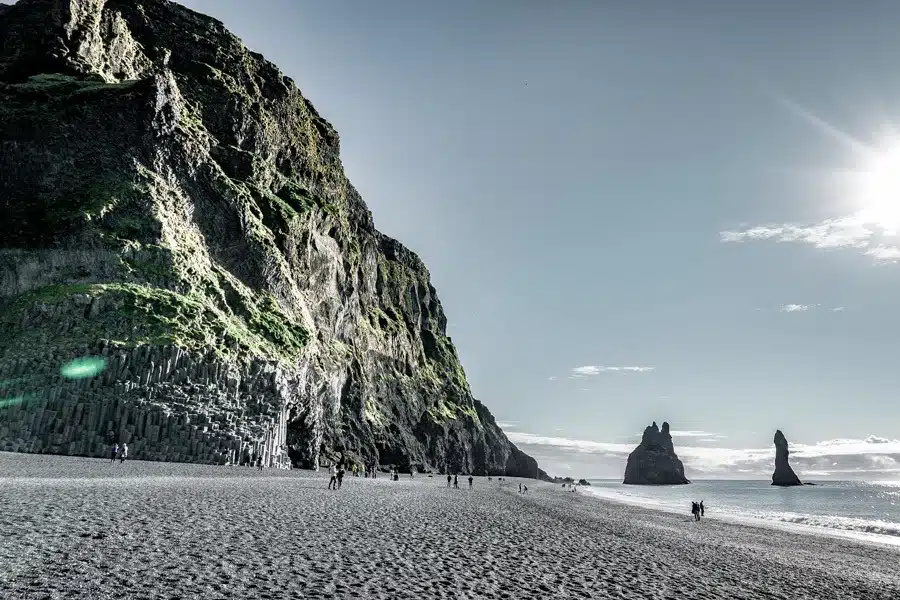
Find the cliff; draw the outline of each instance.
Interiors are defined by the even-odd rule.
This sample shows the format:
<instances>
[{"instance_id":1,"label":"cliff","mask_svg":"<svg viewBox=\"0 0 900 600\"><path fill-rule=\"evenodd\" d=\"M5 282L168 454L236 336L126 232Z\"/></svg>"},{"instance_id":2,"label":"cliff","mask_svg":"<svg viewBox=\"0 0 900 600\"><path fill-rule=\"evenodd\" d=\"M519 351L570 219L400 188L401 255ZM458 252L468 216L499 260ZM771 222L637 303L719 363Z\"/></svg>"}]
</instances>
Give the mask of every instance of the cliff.
<instances>
[{"instance_id":1,"label":"cliff","mask_svg":"<svg viewBox=\"0 0 900 600\"><path fill-rule=\"evenodd\" d=\"M789 456L788 443L784 435L781 430L777 430L774 437L774 442L776 450L775 463L775 469L772 478L772 485L781 486L798 486L802 484L798 477L793 470L789 463Z\"/></svg>"},{"instance_id":2,"label":"cliff","mask_svg":"<svg viewBox=\"0 0 900 600\"><path fill-rule=\"evenodd\" d=\"M24 0L0 10L0 211L6 224L0 242L0 395L10 407L0 412L0 449L98 456L110 439L129 443L134 458L225 464L258 452L268 465L312 467L340 456L398 466L531 477L543 476L535 461L509 442L486 407L473 398L446 327L447 321L425 266L415 254L375 229L372 215L341 169L338 135L285 75L226 30L222 23L165 0ZM59 374L61 365L78 356L102 356L107 367L96 377L70 381Z\"/></svg>"},{"instance_id":3,"label":"cliff","mask_svg":"<svg viewBox=\"0 0 900 600\"><path fill-rule=\"evenodd\" d=\"M624 480L624 484L643 485L663 485L686 484L690 483L684 474L684 468L682 463L675 453L668 422L663 423L662 430L654 423L645 429L641 442L629 456L626 465Z\"/></svg>"}]
</instances>

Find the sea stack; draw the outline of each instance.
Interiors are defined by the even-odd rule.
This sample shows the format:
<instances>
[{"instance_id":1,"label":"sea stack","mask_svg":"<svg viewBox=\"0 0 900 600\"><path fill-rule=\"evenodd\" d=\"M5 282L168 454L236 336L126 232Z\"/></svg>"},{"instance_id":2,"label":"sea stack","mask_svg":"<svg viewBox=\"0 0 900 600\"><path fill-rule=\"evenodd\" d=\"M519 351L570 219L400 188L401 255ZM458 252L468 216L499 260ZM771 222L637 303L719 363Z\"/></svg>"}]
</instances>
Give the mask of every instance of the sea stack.
<instances>
[{"instance_id":1,"label":"sea stack","mask_svg":"<svg viewBox=\"0 0 900 600\"><path fill-rule=\"evenodd\" d=\"M772 485L781 486L796 486L803 485L789 464L789 456L788 443L784 435L781 430L777 430L774 437L774 443L776 448L775 465L775 469L772 478Z\"/></svg>"},{"instance_id":2,"label":"sea stack","mask_svg":"<svg viewBox=\"0 0 900 600\"><path fill-rule=\"evenodd\" d=\"M663 423L662 430L654 423L645 429L641 442L635 450L629 455L625 471L624 484L639 485L677 485L691 483L684 475L684 468L682 463L675 453L668 422Z\"/></svg>"}]
</instances>

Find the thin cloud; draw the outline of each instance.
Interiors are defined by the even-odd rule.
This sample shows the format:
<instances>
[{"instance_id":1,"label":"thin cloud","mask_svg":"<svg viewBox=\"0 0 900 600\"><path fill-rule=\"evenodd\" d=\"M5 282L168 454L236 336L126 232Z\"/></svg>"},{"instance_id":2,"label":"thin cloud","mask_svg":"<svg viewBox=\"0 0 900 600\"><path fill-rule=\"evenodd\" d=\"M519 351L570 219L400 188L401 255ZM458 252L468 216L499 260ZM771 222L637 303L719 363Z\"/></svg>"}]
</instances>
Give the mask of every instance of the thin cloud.
<instances>
[{"instance_id":1,"label":"thin cloud","mask_svg":"<svg viewBox=\"0 0 900 600\"><path fill-rule=\"evenodd\" d=\"M497 422L496 425L502 429L512 429L517 427L518 423L519 422Z\"/></svg>"},{"instance_id":2,"label":"thin cloud","mask_svg":"<svg viewBox=\"0 0 900 600\"><path fill-rule=\"evenodd\" d=\"M582 378L596 376L602 373L615 372L646 372L653 371L656 367L640 366L612 366L590 365L585 365L571 369L570 379L580 379Z\"/></svg>"},{"instance_id":3,"label":"thin cloud","mask_svg":"<svg viewBox=\"0 0 900 600\"><path fill-rule=\"evenodd\" d=\"M836 307L829 310L832 312L840 312L845 310L845 307L841 306L840 307Z\"/></svg>"},{"instance_id":4,"label":"thin cloud","mask_svg":"<svg viewBox=\"0 0 900 600\"><path fill-rule=\"evenodd\" d=\"M670 433L673 437L688 437L707 438L724 439L728 436L720 434L701 431L687 431L671 430Z\"/></svg>"},{"instance_id":5,"label":"thin cloud","mask_svg":"<svg viewBox=\"0 0 900 600\"><path fill-rule=\"evenodd\" d=\"M788 304L779 308L780 312L790 313L797 312L805 312L810 309L810 305L794 304Z\"/></svg>"},{"instance_id":6,"label":"thin cloud","mask_svg":"<svg viewBox=\"0 0 900 600\"><path fill-rule=\"evenodd\" d=\"M748 241L772 240L782 243L806 243L820 249L849 248L865 249L870 245L872 237L876 235L876 229L858 217L848 216L834 219L828 219L815 224L807 225L786 224L758 226L742 230L720 232L720 240L724 243L738 243Z\"/></svg>"},{"instance_id":7,"label":"thin cloud","mask_svg":"<svg viewBox=\"0 0 900 600\"><path fill-rule=\"evenodd\" d=\"M551 376L547 378L550 381L554 381L558 378L555 376Z\"/></svg>"},{"instance_id":8,"label":"thin cloud","mask_svg":"<svg viewBox=\"0 0 900 600\"><path fill-rule=\"evenodd\" d=\"M867 250L865 254L874 258L875 260L883 262L897 262L900 257L900 248L880 245L878 246Z\"/></svg>"}]
</instances>

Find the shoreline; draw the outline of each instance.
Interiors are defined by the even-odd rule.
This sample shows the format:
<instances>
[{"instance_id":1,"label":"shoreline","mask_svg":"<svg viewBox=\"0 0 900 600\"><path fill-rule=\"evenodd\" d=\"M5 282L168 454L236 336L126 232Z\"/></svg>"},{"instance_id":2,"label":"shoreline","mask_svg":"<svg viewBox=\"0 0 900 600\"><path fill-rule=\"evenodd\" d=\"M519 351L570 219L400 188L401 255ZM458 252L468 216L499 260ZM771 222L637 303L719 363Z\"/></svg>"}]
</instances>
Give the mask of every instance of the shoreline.
<instances>
[{"instance_id":1,"label":"shoreline","mask_svg":"<svg viewBox=\"0 0 900 600\"><path fill-rule=\"evenodd\" d=\"M731 513L713 511L707 513L702 519L732 524L747 527L781 531L807 536L823 536L827 538L837 538L856 541L860 543L900 549L900 535L877 533L834 527L820 526L755 516L743 516ZM628 496L612 493L604 494L601 489L592 487L587 491L584 486L579 486L579 493L584 493L599 501L625 505L646 510L673 515L685 515L688 511L678 509L673 506L649 502L644 498L637 498L633 500Z\"/></svg>"},{"instance_id":2,"label":"shoreline","mask_svg":"<svg viewBox=\"0 0 900 600\"><path fill-rule=\"evenodd\" d=\"M895 569L900 552L838 538L806 536L712 520L694 523L690 517L610 502L583 492L571 493L549 483L513 478L502 483L477 476L471 489L462 477L459 489L448 489L442 475L374 479L345 477L341 491L327 490L328 473L300 470L255 469L138 461L110 464L97 459L0 453L0 580L0 596L62 600L81 598L191 598L211 599L324 597L378 600L447 598L544 600L550 598L806 600L893 599L900 597L900 576ZM528 486L528 494L517 494L519 481Z\"/></svg>"}]
</instances>

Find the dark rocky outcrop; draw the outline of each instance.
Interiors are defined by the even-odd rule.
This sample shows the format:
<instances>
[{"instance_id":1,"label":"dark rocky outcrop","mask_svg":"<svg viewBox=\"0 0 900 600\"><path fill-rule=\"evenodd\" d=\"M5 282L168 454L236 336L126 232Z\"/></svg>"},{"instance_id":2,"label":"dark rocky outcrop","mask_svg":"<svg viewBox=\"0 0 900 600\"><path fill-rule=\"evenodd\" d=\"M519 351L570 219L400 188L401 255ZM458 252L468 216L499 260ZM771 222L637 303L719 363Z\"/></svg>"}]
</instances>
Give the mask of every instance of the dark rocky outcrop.
<instances>
[{"instance_id":1,"label":"dark rocky outcrop","mask_svg":"<svg viewBox=\"0 0 900 600\"><path fill-rule=\"evenodd\" d=\"M225 464L258 452L268 465L312 467L341 456L402 467L544 478L535 461L509 442L486 407L473 398L453 344L446 334L447 321L425 265L413 252L375 229L371 213L342 171L337 132L278 68L247 48L218 21L165 0L22 0L0 10L0 210L5 228L0 239L0 398L9 406L0 413L0 449L98 456L109 438L129 443L133 458ZM73 381L60 378L59 365L85 354L103 356L108 367L96 378Z\"/></svg>"},{"instance_id":2,"label":"dark rocky outcrop","mask_svg":"<svg viewBox=\"0 0 900 600\"><path fill-rule=\"evenodd\" d=\"M788 443L781 430L777 430L774 437L774 442L776 450L775 463L775 469L772 478L772 485L781 486L797 486L802 485L800 480L791 467L789 463L789 456Z\"/></svg>"},{"instance_id":3,"label":"dark rocky outcrop","mask_svg":"<svg viewBox=\"0 0 900 600\"><path fill-rule=\"evenodd\" d=\"M586 486L590 486L591 484L585 479L581 479L578 481L578 485Z\"/></svg>"},{"instance_id":4,"label":"dark rocky outcrop","mask_svg":"<svg viewBox=\"0 0 900 600\"><path fill-rule=\"evenodd\" d=\"M628 457L625 472L624 483L635 485L665 485L686 484L690 483L684 474L684 466L675 453L668 422L663 422L662 431L654 422L644 430L641 443Z\"/></svg>"}]
</instances>

